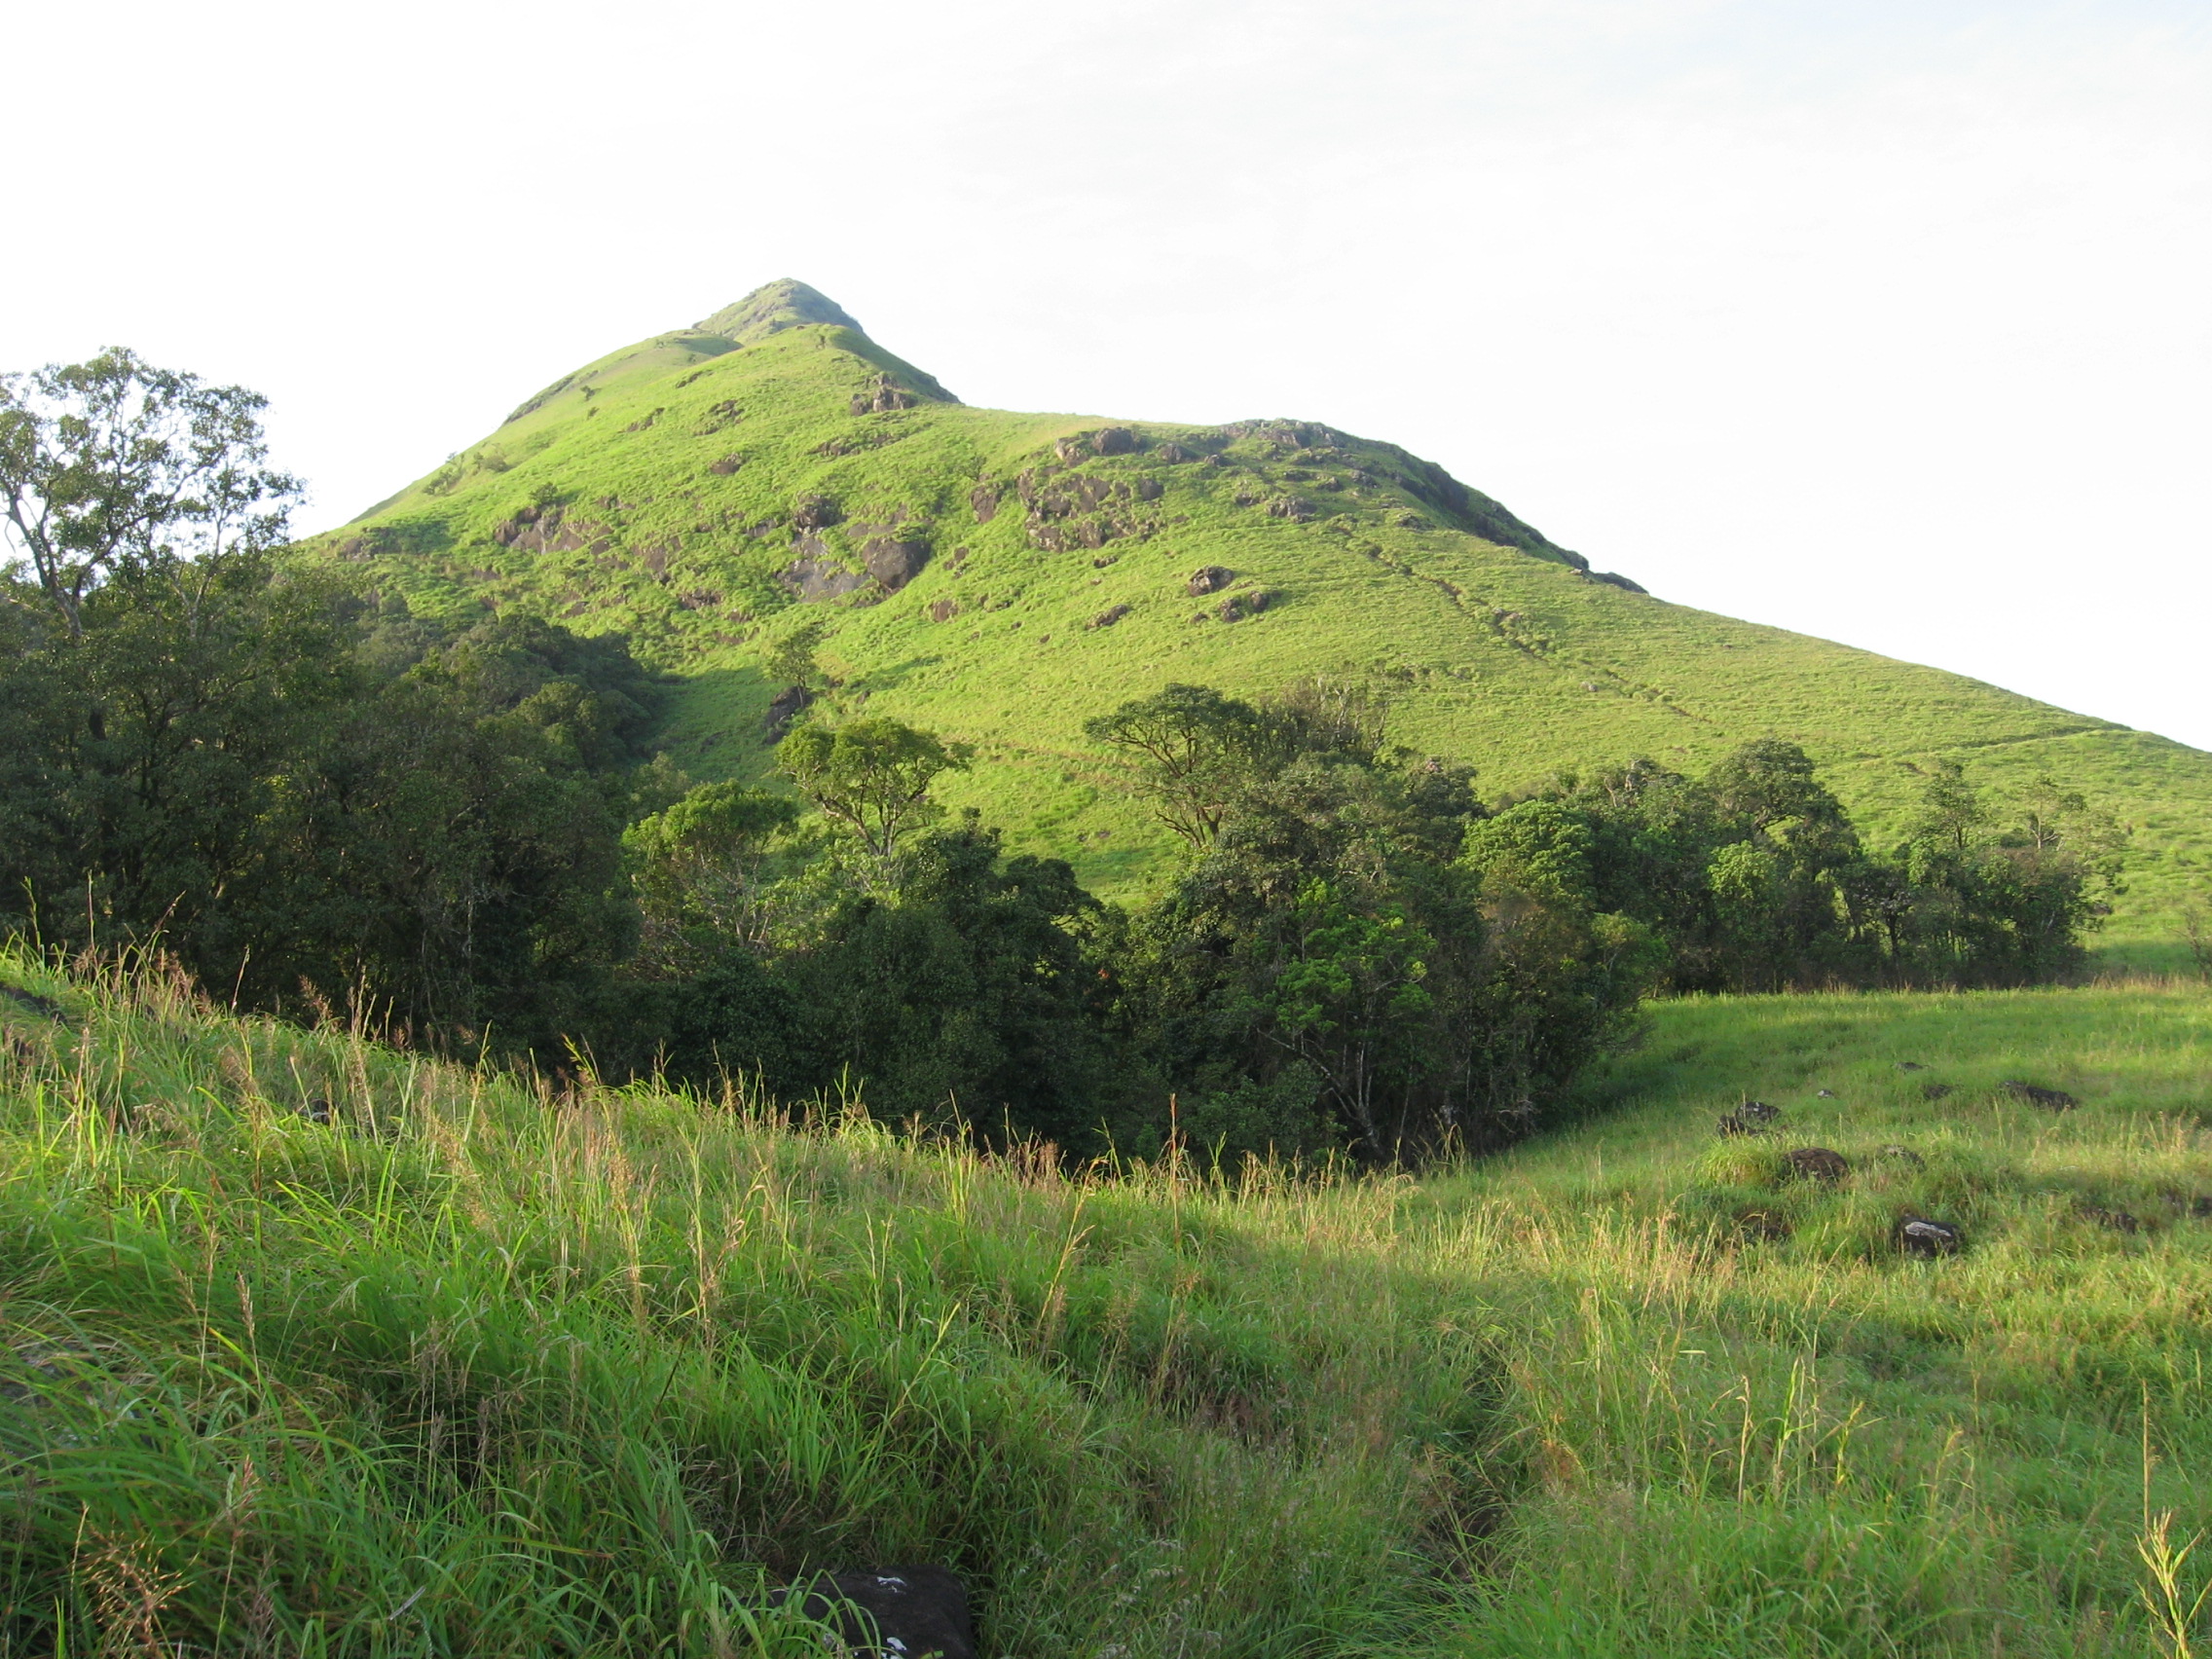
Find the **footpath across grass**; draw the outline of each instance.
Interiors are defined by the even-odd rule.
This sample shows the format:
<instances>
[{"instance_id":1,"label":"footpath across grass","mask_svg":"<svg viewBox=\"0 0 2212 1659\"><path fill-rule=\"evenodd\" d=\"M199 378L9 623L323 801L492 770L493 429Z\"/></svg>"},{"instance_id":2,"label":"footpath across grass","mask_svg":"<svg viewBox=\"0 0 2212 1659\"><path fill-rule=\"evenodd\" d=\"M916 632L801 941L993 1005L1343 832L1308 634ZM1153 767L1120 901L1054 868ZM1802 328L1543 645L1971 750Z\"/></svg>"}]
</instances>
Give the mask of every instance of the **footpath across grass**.
<instances>
[{"instance_id":1,"label":"footpath across grass","mask_svg":"<svg viewBox=\"0 0 2212 1659\"><path fill-rule=\"evenodd\" d=\"M816 1567L938 1560L975 1583L986 1652L1004 1655L2181 1655L2205 1564L2179 1553L2212 1519L2204 1370L2212 1259L2212 1013L2202 992L2145 987L1955 997L1761 998L1662 1005L1645 1043L1594 1081L1585 1119L1502 1160L1426 1180L1061 1171L893 1131L834 1103L795 1125L758 1100L535 1087L322 1033L236 1019L157 977L69 981L19 956L1 968L0 1154L0 1653L816 1654L818 1632L760 1609L765 1586ZM1961 1253L1916 1260L1893 1236L1904 1211L1956 1225ZM1752 1096L1781 1109L1761 1135L1720 1138L1714 1120ZM1789 1178L1785 1154L1811 1145L1844 1155L1840 1182ZM2056 1115L2002 1090L2014 1078L2080 1097Z\"/></svg>"}]
</instances>

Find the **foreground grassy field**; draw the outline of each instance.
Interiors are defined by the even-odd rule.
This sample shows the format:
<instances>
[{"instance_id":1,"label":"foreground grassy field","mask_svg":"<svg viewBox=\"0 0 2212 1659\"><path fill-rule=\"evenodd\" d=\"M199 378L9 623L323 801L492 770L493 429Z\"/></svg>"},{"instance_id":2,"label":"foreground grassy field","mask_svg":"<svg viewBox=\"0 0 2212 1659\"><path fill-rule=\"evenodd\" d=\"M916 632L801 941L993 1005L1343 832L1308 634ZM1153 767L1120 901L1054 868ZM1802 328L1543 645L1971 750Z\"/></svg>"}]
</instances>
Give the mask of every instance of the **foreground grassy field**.
<instances>
[{"instance_id":1,"label":"foreground grassy field","mask_svg":"<svg viewBox=\"0 0 2212 1659\"><path fill-rule=\"evenodd\" d=\"M814 1567L937 1559L973 1576L989 1652L1009 1654L2179 1655L2202 1571L2177 1554L2212 1518L2207 1397L2212 1013L2201 991L2140 987L1975 996L1741 999L1662 1006L1646 1042L1593 1083L1586 1118L1489 1165L1427 1179L1201 1178L1193 1167L1068 1177L1035 1159L993 1160L830 1106L794 1130L756 1104L586 1088L562 1094L323 1034L236 1021L164 982L70 983L22 959L0 962L0 1211L1 1651L565 1654L815 1652L811 1630L756 1612L763 1585ZM1911 1260L1891 1237L1905 1210L1958 1226L1960 1255ZM1781 1179L1781 1154L1817 1144L1851 1161L1837 1186ZM1713 1120L1750 1094L1782 1108L1766 1135L1720 1140ZM2080 1109L2052 1116L1996 1088L2015 1077L2078 1094Z\"/></svg>"}]
</instances>

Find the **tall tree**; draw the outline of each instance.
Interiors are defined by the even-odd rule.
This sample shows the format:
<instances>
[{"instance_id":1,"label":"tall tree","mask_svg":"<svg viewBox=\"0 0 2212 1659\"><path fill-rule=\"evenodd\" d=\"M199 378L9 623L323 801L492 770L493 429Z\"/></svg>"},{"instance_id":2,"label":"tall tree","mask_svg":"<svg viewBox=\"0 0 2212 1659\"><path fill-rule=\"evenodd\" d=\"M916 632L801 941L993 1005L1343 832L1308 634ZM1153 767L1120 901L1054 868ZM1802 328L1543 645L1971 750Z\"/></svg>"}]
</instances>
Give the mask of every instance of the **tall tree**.
<instances>
[{"instance_id":1,"label":"tall tree","mask_svg":"<svg viewBox=\"0 0 2212 1659\"><path fill-rule=\"evenodd\" d=\"M289 510L300 493L296 479L270 467L260 418L266 399L240 387L209 387L193 375L153 367L126 349L111 348L87 362L0 377L0 498L7 542L27 563L55 615L73 639L82 635L86 596L120 571L166 566L207 569L212 555L271 548L284 540Z\"/></svg>"}]
</instances>

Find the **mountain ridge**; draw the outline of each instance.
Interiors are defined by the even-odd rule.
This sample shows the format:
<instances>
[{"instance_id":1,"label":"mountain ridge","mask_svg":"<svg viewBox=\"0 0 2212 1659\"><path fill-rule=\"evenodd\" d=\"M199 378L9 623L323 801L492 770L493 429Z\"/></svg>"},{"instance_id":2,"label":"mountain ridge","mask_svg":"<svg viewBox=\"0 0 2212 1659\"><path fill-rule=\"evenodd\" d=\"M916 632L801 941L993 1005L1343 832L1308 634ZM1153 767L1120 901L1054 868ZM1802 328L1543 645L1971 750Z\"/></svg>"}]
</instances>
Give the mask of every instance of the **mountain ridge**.
<instances>
[{"instance_id":1,"label":"mountain ridge","mask_svg":"<svg viewBox=\"0 0 2212 1659\"><path fill-rule=\"evenodd\" d=\"M2024 784L2041 771L2105 799L2137 827L2139 881L2113 937L2172 946L2171 913L2212 853L2212 756L1942 671L1673 604L1591 564L1431 461L1317 422L1272 418L1215 425L976 409L878 344L834 300L784 278L684 329L648 337L553 382L479 444L311 547L364 566L373 585L419 608L460 615L518 607L586 632L620 631L680 680L669 744L698 775L767 776L765 648L799 620L820 618L842 701L936 727L976 746L978 764L949 797L987 810L1018 845L1070 858L1093 885L1124 892L1157 881L1170 849L1128 798L1117 764L1081 737L1085 718L1173 679L1260 693L1312 673L1361 679L1388 696L1393 740L1479 767L1489 792L1643 754L1691 771L1744 741L1772 734L1805 743L1846 799L1880 825L1900 821L1931 761L1961 757L1997 785Z\"/></svg>"}]
</instances>

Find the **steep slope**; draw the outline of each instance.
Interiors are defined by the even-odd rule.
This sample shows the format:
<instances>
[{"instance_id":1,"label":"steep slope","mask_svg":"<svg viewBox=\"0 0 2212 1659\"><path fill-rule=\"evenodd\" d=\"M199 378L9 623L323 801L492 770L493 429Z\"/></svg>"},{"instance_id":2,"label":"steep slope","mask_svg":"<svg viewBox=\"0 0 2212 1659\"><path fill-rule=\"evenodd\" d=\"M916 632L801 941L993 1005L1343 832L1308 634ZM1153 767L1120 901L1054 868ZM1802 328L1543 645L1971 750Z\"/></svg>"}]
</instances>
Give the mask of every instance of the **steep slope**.
<instances>
[{"instance_id":1,"label":"steep slope","mask_svg":"<svg viewBox=\"0 0 2212 1659\"><path fill-rule=\"evenodd\" d=\"M975 744L977 768L951 792L1113 892L1155 878L1166 845L1081 727L1085 718L1176 679L1264 692L1309 674L1357 677L1388 693L1395 740L1477 765L1492 792L1641 753L1693 770L1746 740L1773 733L1805 743L1853 805L1894 823L1933 761L1963 757L1990 784L2023 784L2043 772L2090 793L2136 827L2139 873L2110 940L2148 961L2212 855L2212 756L1946 673L1667 603L1558 547L1497 503L1405 451L1309 422L1271 419L1212 427L974 409L870 340L833 302L784 280L702 321L621 350L546 387L482 442L314 546L370 567L376 584L431 612L520 607L590 632L620 630L682 680L671 753L700 775L761 775L769 765L762 647L808 618L828 623L823 662L844 682L842 696Z\"/></svg>"}]
</instances>

